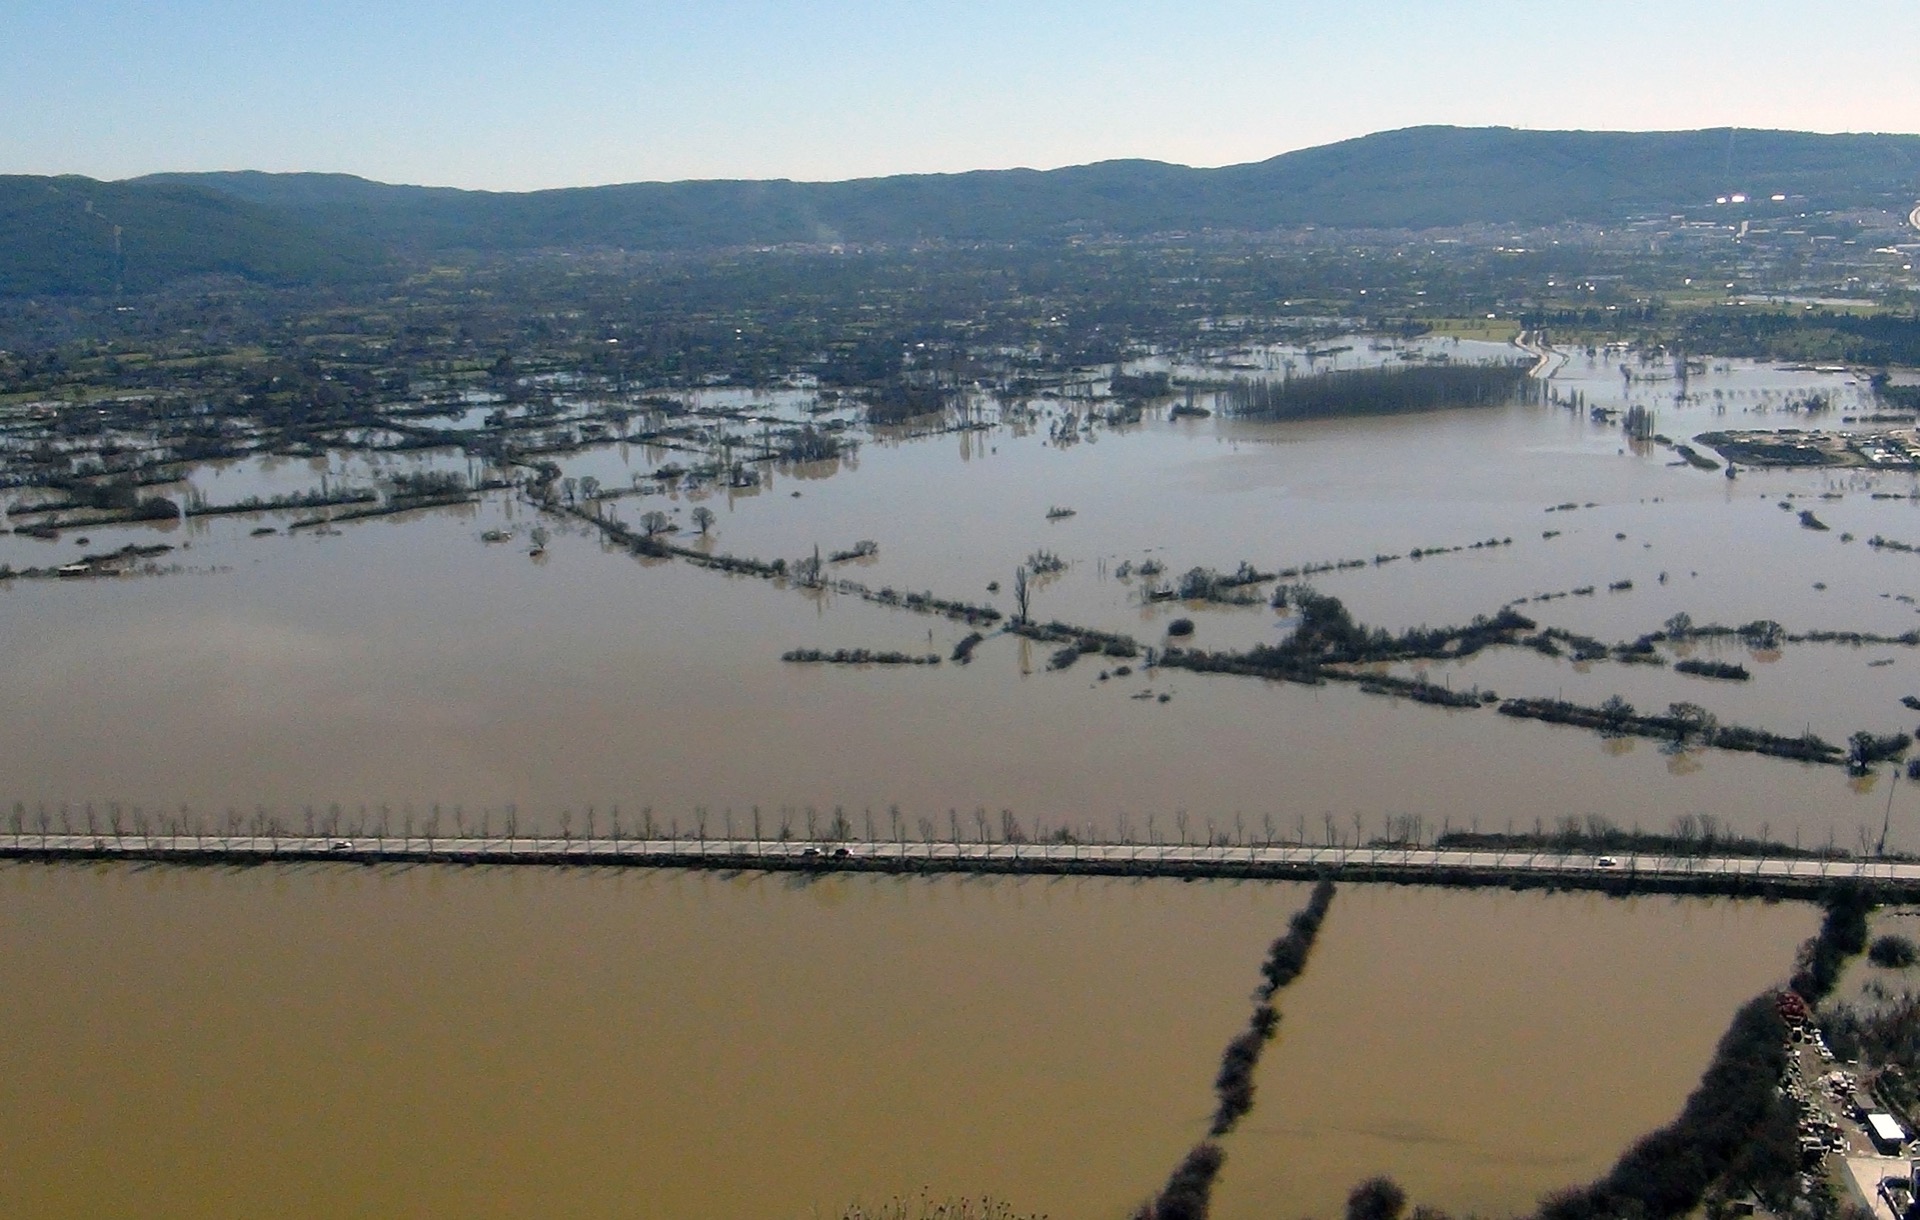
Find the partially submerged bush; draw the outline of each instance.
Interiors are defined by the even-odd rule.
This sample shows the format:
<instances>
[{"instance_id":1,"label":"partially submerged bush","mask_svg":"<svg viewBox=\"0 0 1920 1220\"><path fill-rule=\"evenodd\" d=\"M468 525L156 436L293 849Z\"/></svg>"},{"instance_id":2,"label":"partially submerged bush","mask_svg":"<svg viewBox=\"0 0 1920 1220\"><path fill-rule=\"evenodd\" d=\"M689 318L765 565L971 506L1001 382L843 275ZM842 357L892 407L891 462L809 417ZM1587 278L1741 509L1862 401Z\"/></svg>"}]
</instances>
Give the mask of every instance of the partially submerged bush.
<instances>
[{"instance_id":1,"label":"partially submerged bush","mask_svg":"<svg viewBox=\"0 0 1920 1220\"><path fill-rule=\"evenodd\" d=\"M1875 965L1885 968L1900 969L1913 965L1918 955L1914 943L1905 936L1890 934L1878 937L1872 943L1868 952L1869 959Z\"/></svg>"}]
</instances>

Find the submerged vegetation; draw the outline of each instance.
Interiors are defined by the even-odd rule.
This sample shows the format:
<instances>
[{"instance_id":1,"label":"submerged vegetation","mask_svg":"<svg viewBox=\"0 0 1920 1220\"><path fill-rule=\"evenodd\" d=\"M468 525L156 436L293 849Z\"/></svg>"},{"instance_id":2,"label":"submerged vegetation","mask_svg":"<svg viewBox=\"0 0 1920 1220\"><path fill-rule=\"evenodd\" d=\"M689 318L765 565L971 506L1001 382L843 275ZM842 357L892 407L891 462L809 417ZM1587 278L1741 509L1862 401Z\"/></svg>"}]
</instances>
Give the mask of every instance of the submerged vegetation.
<instances>
[{"instance_id":1,"label":"submerged vegetation","mask_svg":"<svg viewBox=\"0 0 1920 1220\"><path fill-rule=\"evenodd\" d=\"M781 659L786 662L842 665L919 666L935 666L941 663L939 654L910 654L892 650L876 651L865 649L838 649L828 652L816 649L792 649L783 654Z\"/></svg>"},{"instance_id":2,"label":"submerged vegetation","mask_svg":"<svg viewBox=\"0 0 1920 1220\"><path fill-rule=\"evenodd\" d=\"M1542 1207L1538 1220L1583 1220L1632 1214L1655 1220L1670 1220L1694 1211L1712 1194L1723 1200L1754 1193L1777 1211L1785 1211L1799 1192L1796 1179L1800 1166L1796 1113L1779 1085L1787 1069L1787 1029L1773 993L1755 997L1737 1013L1704 1075L1675 1122L1635 1143L1599 1182L1554 1196ZM1821 932L1803 950L1791 987L1804 1001L1817 1003L1829 994L1845 962L1866 947L1866 917L1872 901L1857 887L1841 883L1828 894Z\"/></svg>"},{"instance_id":3,"label":"submerged vegetation","mask_svg":"<svg viewBox=\"0 0 1920 1220\"><path fill-rule=\"evenodd\" d=\"M1263 420L1313 419L1503 405L1539 395L1538 385L1524 366L1442 364L1342 370L1279 380L1241 378L1229 383L1221 393L1227 412L1239 418Z\"/></svg>"},{"instance_id":4,"label":"submerged vegetation","mask_svg":"<svg viewBox=\"0 0 1920 1220\"><path fill-rule=\"evenodd\" d=\"M1753 1197L1775 1215L1799 1214L1798 1207L1818 1207L1825 1185L1815 1181L1810 1194L1802 1190L1798 1113L1784 1085L1789 1069L1789 1032L1782 995L1768 991L1739 1008L1696 1087L1673 1122L1637 1140L1598 1181L1557 1192L1544 1200L1532 1220L1678 1220L1705 1207L1708 1215L1722 1215L1734 1200ZM1866 947L1866 918L1873 902L1857 887L1843 882L1827 892L1821 932L1802 948L1792 987L1798 1002L1817 1003L1829 994L1845 962ZM1376 1178L1355 1188L1347 1215L1392 1219L1407 1205L1406 1193L1389 1179ZM1439 1220L1442 1214L1424 1206L1416 1214Z\"/></svg>"},{"instance_id":5,"label":"submerged vegetation","mask_svg":"<svg viewBox=\"0 0 1920 1220\"><path fill-rule=\"evenodd\" d=\"M1888 969L1905 969L1920 959L1913 941L1905 936L1890 934L1875 938L1869 947L1868 953L1869 959L1874 965Z\"/></svg>"},{"instance_id":6,"label":"submerged vegetation","mask_svg":"<svg viewBox=\"0 0 1920 1220\"><path fill-rule=\"evenodd\" d=\"M1777 1086L1786 1070L1787 1031L1772 995L1762 995L1741 1007L1700 1082L1673 1123L1641 1139L1596 1183L1563 1192L1544 1203L1538 1220L1575 1220L1632 1215L1652 1220L1670 1220L1691 1213L1716 1186L1729 1197L1753 1189L1774 1200L1788 1196L1799 1165L1795 1115Z\"/></svg>"},{"instance_id":7,"label":"submerged vegetation","mask_svg":"<svg viewBox=\"0 0 1920 1220\"><path fill-rule=\"evenodd\" d=\"M1473 689L1456 691L1421 676L1410 678L1379 672L1380 665L1400 662L1462 660L1492 647L1521 647L1582 662L1612 659L1629 664L1661 664L1656 643L1734 636L1755 649L1775 649L1788 642L1920 644L1920 632L1890 638L1863 633L1813 632L1795 635L1768 619L1735 628L1694 625L1687 614L1675 615L1662 630L1616 646L1555 627L1537 631L1538 624L1508 606L1461 626L1409 628L1397 635L1358 623L1338 599L1303 585L1282 586L1274 592L1273 605L1293 609L1299 618L1289 639L1236 652L1215 652L1171 646L1157 659L1162 667L1318 685L1329 681L1357 684L1364 693L1397 696L1436 706L1466 710L1494 704L1502 716L1584 728L1609 736L1632 736L1822 764L1847 764L1860 771L1905 752L1912 741L1906 734L1855 733L1843 749L1808 730L1793 736L1721 721L1696 703L1674 702L1662 713L1643 713L1618 695L1592 707L1559 698L1513 697L1502 700L1492 692ZM1742 664L1686 658L1673 665L1678 672L1728 680L1746 680L1751 676Z\"/></svg>"},{"instance_id":8,"label":"submerged vegetation","mask_svg":"<svg viewBox=\"0 0 1920 1220\"><path fill-rule=\"evenodd\" d=\"M937 1198L924 1190L921 1195L913 1197L897 1197L875 1205L857 1204L848 1207L841 1214L838 1220L1046 1220L1045 1216L1019 1212L1007 1203L985 1196L978 1198Z\"/></svg>"},{"instance_id":9,"label":"submerged vegetation","mask_svg":"<svg viewBox=\"0 0 1920 1220\"><path fill-rule=\"evenodd\" d=\"M1673 667L1676 672L1716 679L1738 681L1747 681L1752 676L1744 665L1707 659L1689 658L1675 662Z\"/></svg>"},{"instance_id":10,"label":"submerged vegetation","mask_svg":"<svg viewBox=\"0 0 1920 1220\"><path fill-rule=\"evenodd\" d=\"M1075 481L1019 488L1022 526L1046 530L1057 551L1023 536L992 563L999 577L1022 551L1010 605L838 578L859 568L889 573L900 549L881 504L869 522L760 544L769 558L724 552L733 497L812 495L821 480L906 437L948 434L971 463L1007 436L1032 435L1061 450L1180 420L1179 435L1239 441L1257 423L1499 407L1541 397L1544 372L1404 342L1437 329L1518 342L1544 363L1543 335L1638 384L1671 378L1682 397L1704 351L1793 359L1920 360L1920 320L1910 279L1870 311L1723 304L1675 285L1742 282L1742 290L1852 281L1886 231L1870 218L1803 217L1812 240L1735 239L1698 220L1628 233L1567 225L1514 239L1464 226L1458 233L1251 231L1237 222L1174 236L1129 223L1082 231L1086 210L1073 206L987 239L930 240L908 227L826 246L815 223L721 243L709 215L671 256L601 240L563 249L495 233L479 248L435 246L431 264L306 253L312 266L352 263L364 274L313 285L244 260L174 287L92 266L75 296L52 271L0 306L0 484L10 489L6 526L34 540L116 523L156 529L218 514L271 513L289 550L347 521L509 499L515 526L538 564L566 560L547 527L589 535L643 575L666 560L741 579L713 585L752 597L751 579L813 609L839 597L931 617L925 649L793 648L793 665L954 666L902 682L975 682L1015 635L1023 667L1042 657L1059 690L1097 686L1082 658L1137 660L1142 678L1167 670L1354 685L1364 694L1658 741L1673 756L1706 746L1867 770L1909 750L1907 733L1856 732L1842 744L1726 723L1689 701L1644 713L1618 695L1592 706L1448 685L1445 666L1496 648L1529 649L1528 666L1649 665L1711 680L1751 681L1746 663L1679 656L1695 640L1770 652L1798 642L1920 646L1920 633L1790 632L1767 618L1728 628L1675 617L1661 630L1615 644L1505 607L1457 626L1371 627L1303 578L1467 554L1477 568L1516 558L1505 524L1474 522L1481 541L1301 563L1302 545L1275 571L1225 550L1120 565L1127 621L1079 627L1048 602L1105 562L1086 540L1115 496ZM1791 1124L1779 1097L1779 1014L1759 998L1740 1011L1680 1118L1636 1145L1603 1179L1552 1199L1546 1220L1675 1217L1752 1190L1773 1208L1791 1207ZM1304 968L1334 891L1323 881L1265 957L1250 1016L1221 1052L1205 1134L1138 1214L1148 1220L1206 1216L1230 1137L1253 1110L1259 1061L1282 1021L1274 999ZM1770 842L1698 818L1647 834L1591 819L1523 833L1440 829L1441 848L1835 860L1848 852ZM1179 855L1207 853L1205 864L1152 862L1165 830L1148 817L1147 851L1111 855L1114 872L1257 876L1248 847L1282 839L1178 813ZM328 462L343 455L374 475L216 504L180 481L200 463ZM1838 892L1793 981L1810 1000L1825 996L1865 940L1864 899ZM1660 435L1650 407L1589 408L1582 390L1567 405L1645 455L1661 447L1689 465L1662 476L1691 480L1721 464ZM889 839L838 807L804 815L808 860L849 858L878 867ZM1004 1203L923 1195L845 1211L845 1220L1017 1220ZM0 577L66 578L136 572L172 548L114 541L101 550ZM1829 466L1841 460L1788 434L1712 433L1729 457ZM1874 1052L1920 1060L1920 1003L1852 1027ZM1620 564L1532 600L1644 596L1653 574ZM1025 828L1005 809L998 842L1015 861L1032 841L1077 848L1094 840L1081 825ZM1399 1220L1407 1194L1378 1177L1348 1198L1351 1220ZM688 822L634 830L686 857L710 845L705 810ZM1243 649L1203 650L1220 620L1266 628L1274 618L1287 635ZM984 807L969 832L949 809L950 858L995 842ZM386 839L389 812L346 819L335 808L322 826ZM1420 844L1430 828L1398 814L1373 846ZM1913 948L1883 936L1870 953L1888 971L1912 964ZM1874 388L1889 410L1920 408L1917 392L1879 377ZM195 820L181 811L131 815L139 837ZM753 810L753 845L802 841L786 809L776 837ZM1350 841L1326 815L1326 860L1366 840L1356 811ZM1778 409L1812 417L1834 409L1829 396L1803 391ZM437 805L421 837L406 810L403 843L445 844ZM933 565L893 579L977 589ZM1831 545L1825 521L1806 508L1804 546ZM892 842L904 872L909 828L894 809ZM1599 874L1532 883L1632 886ZM1357 331L1382 339L1368 354L1342 338ZM284 833L262 808L251 832ZM123 840L118 806L99 837ZM918 839L933 844L939 820L927 812ZM1874 533L1874 551L1917 550Z\"/></svg>"},{"instance_id":11,"label":"submerged vegetation","mask_svg":"<svg viewBox=\"0 0 1920 1220\"><path fill-rule=\"evenodd\" d=\"M1336 891L1332 881L1317 882L1307 904L1290 918L1287 932L1273 942L1261 967L1262 982L1254 992L1254 1005L1246 1029L1227 1043L1215 1081L1216 1109L1205 1139L1192 1149L1171 1174L1158 1195L1135 1212L1133 1220L1207 1220L1214 1183L1226 1159L1218 1140L1230 1134L1254 1106L1253 1078L1265 1045L1276 1036L1281 1017L1272 1002L1277 993L1301 975Z\"/></svg>"}]
</instances>

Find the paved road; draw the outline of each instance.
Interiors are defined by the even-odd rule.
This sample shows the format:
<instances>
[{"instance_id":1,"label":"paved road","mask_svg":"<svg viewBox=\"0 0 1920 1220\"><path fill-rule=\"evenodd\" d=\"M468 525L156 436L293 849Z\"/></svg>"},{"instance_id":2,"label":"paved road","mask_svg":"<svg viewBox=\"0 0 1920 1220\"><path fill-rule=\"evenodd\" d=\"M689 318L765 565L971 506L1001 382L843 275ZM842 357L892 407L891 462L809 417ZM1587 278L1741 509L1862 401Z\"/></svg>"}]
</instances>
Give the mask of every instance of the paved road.
<instances>
[{"instance_id":1,"label":"paved road","mask_svg":"<svg viewBox=\"0 0 1920 1220\"><path fill-rule=\"evenodd\" d=\"M1569 358L1567 354L1539 341L1535 332L1522 331L1512 341L1513 345L1534 358L1536 362L1529 371L1529 376L1537 380L1550 380L1565 366Z\"/></svg>"},{"instance_id":2,"label":"paved road","mask_svg":"<svg viewBox=\"0 0 1920 1220\"><path fill-rule=\"evenodd\" d=\"M1729 889L1763 880L1809 885L1843 879L1920 887L1920 862L1872 859L1828 861L1780 857L1683 857L1401 848L1107 844L993 844L914 841L815 845L792 841L535 838L355 838L312 836L154 836L21 833L0 835L0 857L27 860L124 859L184 863L233 863L329 860L357 863L413 863L678 866L865 869L912 868L1042 873L1071 871L1219 875L1316 870L1374 876L1446 874L1466 880L1534 875L1599 882L1613 880L1724 882Z\"/></svg>"}]
</instances>

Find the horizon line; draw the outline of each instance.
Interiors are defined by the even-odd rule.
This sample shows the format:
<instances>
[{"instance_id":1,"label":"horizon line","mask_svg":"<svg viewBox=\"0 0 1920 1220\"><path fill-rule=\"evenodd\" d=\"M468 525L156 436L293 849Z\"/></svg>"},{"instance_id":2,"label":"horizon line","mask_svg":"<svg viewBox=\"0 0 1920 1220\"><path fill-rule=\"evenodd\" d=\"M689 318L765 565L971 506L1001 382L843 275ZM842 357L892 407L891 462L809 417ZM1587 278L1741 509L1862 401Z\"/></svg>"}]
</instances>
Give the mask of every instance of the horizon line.
<instances>
[{"instance_id":1,"label":"horizon line","mask_svg":"<svg viewBox=\"0 0 1920 1220\"><path fill-rule=\"evenodd\" d=\"M247 167L207 169L165 169L115 178L101 178L75 170L46 172L4 171L0 177L80 178L109 184L136 184L157 179L251 175L276 178L309 177L341 178L378 186L491 195L530 195L562 191L722 183L752 183L828 186L911 178L955 178L981 174L1045 174L1118 165L1147 165L1200 172L1248 168L1302 153L1417 131L1502 132L1536 135L1613 136L1674 136L1748 132L1758 135L1791 135L1840 138L1920 138L1920 131L1826 131L1803 128L1752 127L1729 125L1689 128L1544 128L1503 124L1470 125L1435 123L1380 129L1351 137L1290 148L1256 160L1197 165L1145 156L1113 157L1043 166L1012 165L951 170L907 170L833 178L766 176L643 178L515 188L472 187L440 183L391 181L344 169L262 169Z\"/></svg>"}]
</instances>

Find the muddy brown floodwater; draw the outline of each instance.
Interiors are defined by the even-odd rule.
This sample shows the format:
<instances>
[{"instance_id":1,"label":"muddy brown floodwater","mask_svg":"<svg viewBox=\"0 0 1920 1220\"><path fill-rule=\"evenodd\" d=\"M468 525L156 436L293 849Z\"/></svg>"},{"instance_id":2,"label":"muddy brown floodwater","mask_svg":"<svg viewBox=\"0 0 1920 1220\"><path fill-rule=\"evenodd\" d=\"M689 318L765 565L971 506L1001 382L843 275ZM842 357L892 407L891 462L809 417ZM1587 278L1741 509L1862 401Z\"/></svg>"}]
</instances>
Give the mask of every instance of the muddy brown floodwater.
<instances>
[{"instance_id":1,"label":"muddy brown floodwater","mask_svg":"<svg viewBox=\"0 0 1920 1220\"><path fill-rule=\"evenodd\" d=\"M1499 829L1592 814L1658 831L1693 813L1745 831L1853 847L1891 813L1890 848L1920 851L1920 786L1850 783L1840 769L1619 740L1477 712L1445 712L1357 693L1179 673L1099 678L1096 659L1048 674L1049 649L993 635L969 666L906 671L782 665L792 647L949 652L966 625L608 550L591 528L492 494L482 504L254 538L292 514L198 518L179 528L98 528L87 549L170 541L175 574L140 579L0 582L1 735L12 759L0 808L105 810L273 811L291 826L337 802L370 833L383 805L395 830L408 815L520 807L522 826L653 806L658 823L791 818L844 805L859 830L898 803L907 833L1010 808L1027 828L1071 824L1083 833L1167 837L1180 809L1199 834L1324 836L1326 819L1376 835L1392 815L1419 814L1427 825ZM1753 471L1730 483L1575 411L1541 405L1286 425L1156 418L1049 444L1049 423L864 445L850 461L769 470L754 494L676 492L609 501L609 514L717 512L706 539L683 527L678 542L772 560L878 542L878 554L832 575L1010 607L1012 571L1038 549L1055 551L1068 568L1038 582L1033 612L1165 644L1172 617L1192 616L1202 649L1283 639L1291 621L1270 609L1141 602L1142 578L1117 576L1121 563L1266 568L1511 537L1513 545L1327 573L1314 582L1387 629L1463 622L1511 600L1595 585L1597 594L1521 605L1541 622L1618 641L1657 629L1669 616L1899 634L1920 626L1920 558L1865 546L1873 534L1920 542L1920 508L1909 473ZM1658 668L1576 664L1511 650L1428 668L1436 681L1596 703L1617 692L1646 712L1689 699L1721 718L1787 734L1910 731L1915 720L1897 700L1920 691L1920 648L1807 646L1772 654L1700 645L1755 672L1751 684L1716 683ZM1780 403L1817 386L1858 402L1847 377L1735 364L1692 379L1692 398L1638 382L1630 395L1677 438L1711 427L1806 425ZM213 499L314 490L323 468L355 484L403 457L336 454L325 460L250 459L195 474ZM567 469L624 489L674 453L609 443L566 456ZM82 554L71 532L59 541L0 535L0 563L44 567ZM1578 357L1562 379L1600 398L1621 379L1606 359ZM525 539L542 522L557 534L543 562L529 561ZM1832 531L1803 530L1781 503L1815 506Z\"/></svg>"},{"instance_id":2,"label":"muddy brown floodwater","mask_svg":"<svg viewBox=\"0 0 1920 1220\"><path fill-rule=\"evenodd\" d=\"M990 1194L1061 1220L1111 1220L1145 1197L1206 1125L1218 1049L1242 1021L1263 949L1305 897L1305 886L1096 880L825 879L326 867L233 872L13 866L0 870L0 1128L9 1132L0 1183L8 1214L54 1219L284 1216L809 1217L899 1193ZM1284 1027L1262 1068L1257 1109L1230 1142L1220 1216L1332 1215L1352 1179L1385 1170L1435 1205L1499 1213L1599 1170L1635 1135L1673 1115L1735 1005L1781 975L1815 917L1805 906L1344 887L1306 975L1283 995Z\"/></svg>"},{"instance_id":3,"label":"muddy brown floodwater","mask_svg":"<svg viewBox=\"0 0 1920 1220\"><path fill-rule=\"evenodd\" d=\"M900 1193L991 1194L1060 1220L1115 1218L1150 1194L1205 1128L1219 1050L1242 1025L1261 952L1305 895L1301 887L1116 881L817 879L326 868L244 871L0 868L0 1212L48 1217L465 1216L809 1217ZM807 833L842 807L856 834L973 837L1009 809L1027 832L1167 840L1368 837L1402 814L1438 828L1507 829L1591 814L1656 831L1696 814L1748 833L1856 847L1888 821L1890 848L1920 851L1920 786L1721 751L1689 751L1328 688L1080 663L1048 673L1049 648L993 633L968 665L893 669L782 665L788 648L949 653L968 625L631 554L589 526L492 491L475 504L289 533L289 512L71 531L56 540L0 533L0 565L52 568L133 543L174 545L147 577L0 581L0 735L8 761L0 812L59 829L273 817L361 834L505 827L614 830L613 816L687 834ZM1459 623L1513 601L1546 626L1629 640L1683 611L1699 621L1899 634L1920 626L1920 558L1864 540L1920 541L1920 482L1898 472L1701 472L1583 412L1541 405L1296 425L1165 419L1087 429L1046 401L1027 422L921 439L879 436L840 462L772 469L753 493L658 490L603 506L626 521L668 512L679 544L768 560L878 544L830 575L1010 609L1013 570L1044 548L1067 566L1036 584L1034 612L1164 645L1170 619L1191 615L1204 649L1283 640L1292 622L1268 607L1145 601L1138 565L1276 568L1502 539L1502 546L1325 572L1314 583L1386 629ZM1354 1180L1385 1171L1438 1207L1502 1215L1602 1170L1634 1136L1673 1117L1737 1004L1782 977L1815 919L1809 907L1347 887L1261 1067L1259 1105L1230 1140L1217 1214L1231 1220L1334 1214ZM1752 668L1750 685L1504 651L1425 669L1441 682L1595 702L1617 692L1648 712L1680 699L1781 734L1909 731L1920 648L1799 646L1759 654L1730 642L1687 647ZM1557 384L1611 406L1651 406L1664 433L1809 424L1785 406L1817 388L1848 412L1868 401L1856 377L1722 362L1680 387L1622 376L1602 357L1576 356ZM407 468L473 472L458 451L223 462L190 475L212 503L375 483ZM637 492L673 452L609 443L565 455L566 474ZM555 534L540 560L526 553L534 526Z\"/></svg>"}]
</instances>

